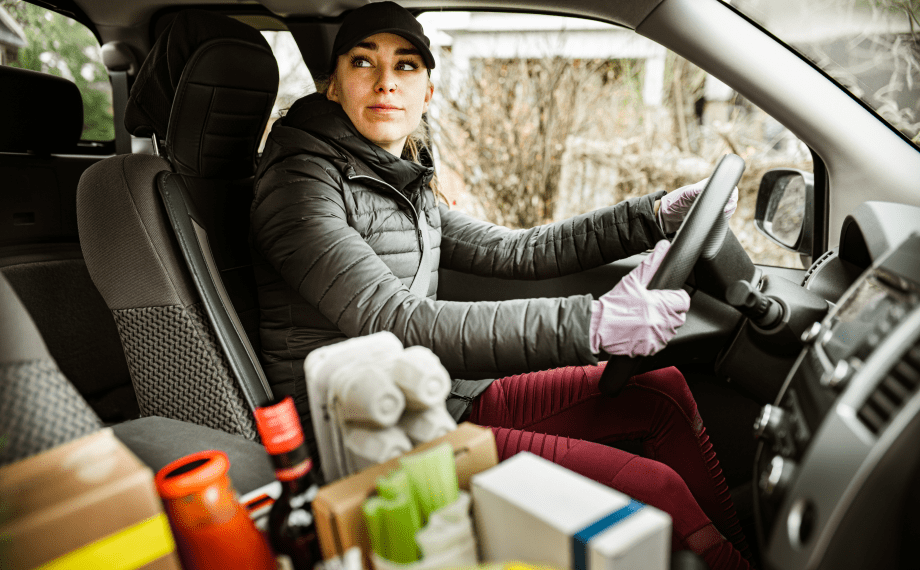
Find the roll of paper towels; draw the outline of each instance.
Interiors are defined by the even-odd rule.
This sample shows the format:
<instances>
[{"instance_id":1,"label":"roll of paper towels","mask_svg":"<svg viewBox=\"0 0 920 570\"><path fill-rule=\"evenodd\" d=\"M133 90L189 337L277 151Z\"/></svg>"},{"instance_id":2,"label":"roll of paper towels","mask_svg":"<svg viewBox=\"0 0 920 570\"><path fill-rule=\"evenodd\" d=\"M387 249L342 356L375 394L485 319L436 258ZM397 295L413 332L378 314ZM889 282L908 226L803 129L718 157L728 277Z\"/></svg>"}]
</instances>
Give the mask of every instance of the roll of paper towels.
<instances>
[{"instance_id":1,"label":"roll of paper towels","mask_svg":"<svg viewBox=\"0 0 920 570\"><path fill-rule=\"evenodd\" d=\"M379 428L367 428L354 425L346 425L344 441L346 450L350 454L353 466L356 471L384 462L404 454L412 449L412 443L403 431L397 427Z\"/></svg>"},{"instance_id":2,"label":"roll of paper towels","mask_svg":"<svg viewBox=\"0 0 920 570\"><path fill-rule=\"evenodd\" d=\"M439 405L418 411L406 410L397 425L405 432L413 443L417 445L436 439L457 428L457 424L451 415L447 412L444 402Z\"/></svg>"},{"instance_id":3,"label":"roll of paper towels","mask_svg":"<svg viewBox=\"0 0 920 570\"><path fill-rule=\"evenodd\" d=\"M435 406L444 404L451 388L451 378L437 356L429 348L418 346L405 348L395 359L392 366L392 374L393 380L399 387L405 396L406 408L410 410L421 410Z\"/></svg>"},{"instance_id":4,"label":"roll of paper towels","mask_svg":"<svg viewBox=\"0 0 920 570\"><path fill-rule=\"evenodd\" d=\"M338 397L338 406L341 420L348 422L359 422L375 427L389 427L395 425L404 411L406 401L403 393L391 378L389 367L366 363L344 367L336 371L330 380Z\"/></svg>"}]
</instances>

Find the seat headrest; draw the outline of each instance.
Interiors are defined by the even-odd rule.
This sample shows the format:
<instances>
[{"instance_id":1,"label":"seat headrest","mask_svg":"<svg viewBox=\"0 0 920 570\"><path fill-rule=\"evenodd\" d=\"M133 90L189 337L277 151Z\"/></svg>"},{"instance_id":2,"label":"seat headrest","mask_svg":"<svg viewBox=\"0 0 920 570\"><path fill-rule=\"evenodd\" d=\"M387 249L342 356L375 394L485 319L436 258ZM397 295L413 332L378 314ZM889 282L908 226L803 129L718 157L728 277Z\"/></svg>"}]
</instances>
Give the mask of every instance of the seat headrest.
<instances>
[{"instance_id":1,"label":"seat headrest","mask_svg":"<svg viewBox=\"0 0 920 570\"><path fill-rule=\"evenodd\" d=\"M83 127L83 104L81 95L75 84L70 80L44 73L0 65L0 118L0 152L33 152L44 154L55 152L72 152L80 139Z\"/></svg>"},{"instance_id":2,"label":"seat headrest","mask_svg":"<svg viewBox=\"0 0 920 570\"><path fill-rule=\"evenodd\" d=\"M143 64L132 88L126 111L125 126L135 136L156 135L166 140L166 152L179 173L202 177L241 178L253 174L257 148L277 94L279 73L276 60L264 37L254 28L231 18L201 10L187 10L178 14L159 37Z\"/></svg>"}]
</instances>

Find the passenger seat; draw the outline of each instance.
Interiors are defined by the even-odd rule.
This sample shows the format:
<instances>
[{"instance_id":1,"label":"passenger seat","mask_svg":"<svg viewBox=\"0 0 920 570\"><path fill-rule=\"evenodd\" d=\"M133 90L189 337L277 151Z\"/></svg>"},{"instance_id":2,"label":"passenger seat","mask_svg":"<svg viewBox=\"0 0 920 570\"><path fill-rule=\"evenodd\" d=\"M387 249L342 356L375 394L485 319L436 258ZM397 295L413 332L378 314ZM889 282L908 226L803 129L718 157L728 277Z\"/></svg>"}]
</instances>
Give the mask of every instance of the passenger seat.
<instances>
[{"instance_id":1,"label":"passenger seat","mask_svg":"<svg viewBox=\"0 0 920 570\"><path fill-rule=\"evenodd\" d=\"M252 410L269 402L272 395L258 358L258 305L248 243L249 212L257 147L271 111L278 88L278 66L264 37L256 29L228 17L201 10L185 10L174 15L141 67L129 98L124 125L134 137L150 137L159 151L152 155L117 155L89 168L79 182L77 206L81 242L91 275L117 322L143 416L154 415L187 421L257 440Z\"/></svg>"}]
</instances>

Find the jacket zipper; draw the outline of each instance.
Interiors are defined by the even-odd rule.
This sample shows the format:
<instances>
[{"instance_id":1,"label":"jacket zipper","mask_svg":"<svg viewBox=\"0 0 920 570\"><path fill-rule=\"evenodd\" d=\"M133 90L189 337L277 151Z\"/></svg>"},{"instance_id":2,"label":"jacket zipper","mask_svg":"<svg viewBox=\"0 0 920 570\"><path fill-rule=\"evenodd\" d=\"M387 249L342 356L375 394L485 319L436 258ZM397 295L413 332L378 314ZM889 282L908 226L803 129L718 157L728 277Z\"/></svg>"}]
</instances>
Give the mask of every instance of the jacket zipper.
<instances>
[{"instance_id":1,"label":"jacket zipper","mask_svg":"<svg viewBox=\"0 0 920 570\"><path fill-rule=\"evenodd\" d=\"M409 206L415 219L414 222L417 240L419 247L420 254L424 255L424 242L422 234L422 231L419 226L419 214L410 200L390 184L380 179L365 175L358 175L356 174L348 176L348 180L363 179L370 180L381 184L391 189L394 193L405 201Z\"/></svg>"}]
</instances>

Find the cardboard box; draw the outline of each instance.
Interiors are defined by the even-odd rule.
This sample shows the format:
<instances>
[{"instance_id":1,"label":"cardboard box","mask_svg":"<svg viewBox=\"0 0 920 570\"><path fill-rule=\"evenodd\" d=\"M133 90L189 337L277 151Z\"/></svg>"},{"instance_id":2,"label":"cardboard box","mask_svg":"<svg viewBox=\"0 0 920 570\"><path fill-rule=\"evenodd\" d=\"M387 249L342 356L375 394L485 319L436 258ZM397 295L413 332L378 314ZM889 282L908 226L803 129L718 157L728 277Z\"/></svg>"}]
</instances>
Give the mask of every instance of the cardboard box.
<instances>
[{"instance_id":1,"label":"cardboard box","mask_svg":"<svg viewBox=\"0 0 920 570\"><path fill-rule=\"evenodd\" d=\"M152 472L106 428L39 454L0 468L0 554L4 569L25 570L47 565L42 568L115 568L136 569L177 570L181 568L168 522L154 485Z\"/></svg>"},{"instance_id":2,"label":"cardboard box","mask_svg":"<svg viewBox=\"0 0 920 570\"><path fill-rule=\"evenodd\" d=\"M329 558L341 554L354 545L359 545L367 560L371 551L369 539L361 510L362 503L374 494L376 480L399 467L399 459L396 458L322 487L313 502L313 509L324 558ZM429 449L444 442L448 442L453 446L460 489L469 490L472 476L497 464L497 452L492 430L469 423L461 423L458 428L442 437L416 447L409 454L415 453Z\"/></svg>"},{"instance_id":3,"label":"cardboard box","mask_svg":"<svg viewBox=\"0 0 920 570\"><path fill-rule=\"evenodd\" d=\"M633 500L619 492L530 453L522 452L489 470L474 476L472 480L473 512L483 562L518 560L564 569L593 570L666 570L670 564L671 519L666 513Z\"/></svg>"}]
</instances>

